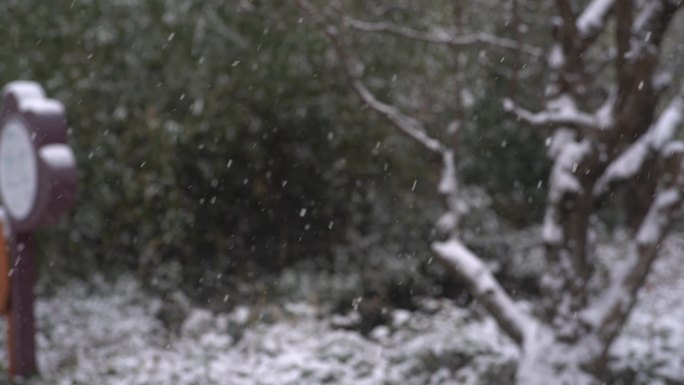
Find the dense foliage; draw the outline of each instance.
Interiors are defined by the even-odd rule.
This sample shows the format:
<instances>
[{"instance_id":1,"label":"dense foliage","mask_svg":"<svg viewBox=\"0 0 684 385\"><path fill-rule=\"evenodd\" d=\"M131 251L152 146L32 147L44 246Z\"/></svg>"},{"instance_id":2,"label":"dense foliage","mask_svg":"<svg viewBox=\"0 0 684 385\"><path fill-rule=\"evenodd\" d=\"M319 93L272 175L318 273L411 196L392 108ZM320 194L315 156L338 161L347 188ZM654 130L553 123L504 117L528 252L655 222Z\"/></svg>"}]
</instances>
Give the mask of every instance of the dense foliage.
<instances>
[{"instance_id":1,"label":"dense foliage","mask_svg":"<svg viewBox=\"0 0 684 385\"><path fill-rule=\"evenodd\" d=\"M81 169L81 193L71 217L42 238L45 268L83 275L95 269L135 269L152 283L160 265L173 264L187 287L215 289L239 276L246 279L297 264L347 273L362 272L363 290L387 296L429 289L416 283L416 272L430 268L428 244L437 203L431 188L439 173L410 143L375 128L383 123L368 116L349 91L323 38L309 29L293 6L281 3L201 1L61 1L56 4L15 0L0 3L0 83L16 79L34 79L45 85L49 94L63 101L68 109L71 137ZM477 75L491 71L490 82L472 83L475 100L467 113L475 119L464 130L464 165L469 182L485 187L496 209L517 225L529 223L525 216L531 208L540 215L538 181L546 168L542 153L529 150L538 137L513 135L514 126L498 126L501 108L481 96L508 87L508 81L474 60L463 67ZM380 86L400 102L434 115L435 129L450 122L452 89L435 87L450 77L449 50L434 49L396 38L380 52L372 37L363 37ZM396 17L420 19L425 15L400 7ZM526 163L535 165L523 179L513 177ZM526 154L531 161L510 162L518 154ZM389 272L386 279L377 280L377 271Z\"/></svg>"}]
</instances>

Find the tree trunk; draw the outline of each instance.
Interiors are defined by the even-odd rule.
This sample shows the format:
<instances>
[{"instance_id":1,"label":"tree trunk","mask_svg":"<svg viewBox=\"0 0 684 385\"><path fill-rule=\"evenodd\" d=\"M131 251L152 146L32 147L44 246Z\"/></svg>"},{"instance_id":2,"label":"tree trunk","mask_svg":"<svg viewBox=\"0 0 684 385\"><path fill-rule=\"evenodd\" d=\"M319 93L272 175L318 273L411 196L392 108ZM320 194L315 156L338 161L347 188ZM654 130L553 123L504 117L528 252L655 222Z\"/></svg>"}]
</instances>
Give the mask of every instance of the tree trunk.
<instances>
[{"instance_id":1,"label":"tree trunk","mask_svg":"<svg viewBox=\"0 0 684 385\"><path fill-rule=\"evenodd\" d=\"M532 311L516 302L491 272L487 264L462 241L461 217L468 205L460 191L455 160L459 147L456 142L441 142L442 135L432 135L424 122L404 113L375 94L365 83L363 63L344 34L349 28L371 33L385 33L418 41L446 45L454 49L482 44L529 53L539 60L541 51L516 41L481 33L458 34L446 29L419 30L390 22L365 22L346 17L336 18L337 10L323 13L307 0L293 0L328 38L353 89L368 109L380 115L400 133L416 143L435 159L442 159L442 175L437 190L444 199L446 212L437 223L448 239L432 243L432 250L496 321L501 328L521 349L516 385L598 385L606 372L610 348L627 320L663 241L684 200L684 142L677 141L676 129L684 123L684 87L670 102L657 119L655 115L664 86L657 73L662 42L674 15L684 4L680 1L590 0L581 11L576 1L554 0L558 14L553 42L546 50L549 54L545 109L535 113L518 106L511 100L504 100L504 108L519 120L549 133L548 152L553 160L543 232L548 264L542 283L545 289L538 308ZM625 209L625 226L633 231L624 260L613 269L604 290L588 290L587 284L594 274L595 259L592 238L600 218L597 211L602 201L626 190L631 206ZM605 42L611 35L615 40L616 56L597 55L589 49L598 41ZM593 74L608 63L615 64L611 73ZM449 124L445 132L455 134L458 124Z\"/></svg>"}]
</instances>

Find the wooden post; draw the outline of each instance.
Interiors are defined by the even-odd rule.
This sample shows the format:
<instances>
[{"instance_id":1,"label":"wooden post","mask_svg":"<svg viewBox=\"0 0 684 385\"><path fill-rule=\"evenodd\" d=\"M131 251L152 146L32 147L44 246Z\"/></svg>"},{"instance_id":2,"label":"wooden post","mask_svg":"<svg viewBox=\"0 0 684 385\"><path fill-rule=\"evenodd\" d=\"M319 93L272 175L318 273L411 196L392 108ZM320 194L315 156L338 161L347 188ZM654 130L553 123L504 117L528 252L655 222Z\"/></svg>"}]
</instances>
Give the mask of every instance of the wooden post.
<instances>
[{"instance_id":1,"label":"wooden post","mask_svg":"<svg viewBox=\"0 0 684 385\"><path fill-rule=\"evenodd\" d=\"M38 373L38 369L36 359L34 307L34 294L33 289L36 277L35 245L32 233L18 233L11 240L11 261L10 280L11 284L10 295L10 309L8 317L9 371L11 378L16 376L26 378Z\"/></svg>"},{"instance_id":2,"label":"wooden post","mask_svg":"<svg viewBox=\"0 0 684 385\"><path fill-rule=\"evenodd\" d=\"M33 313L33 285L36 279L36 263L34 254L33 233L18 233L12 240L13 257L10 280L11 284L9 323L9 371L11 376L29 377L39 372L36 358L35 323Z\"/></svg>"}]
</instances>

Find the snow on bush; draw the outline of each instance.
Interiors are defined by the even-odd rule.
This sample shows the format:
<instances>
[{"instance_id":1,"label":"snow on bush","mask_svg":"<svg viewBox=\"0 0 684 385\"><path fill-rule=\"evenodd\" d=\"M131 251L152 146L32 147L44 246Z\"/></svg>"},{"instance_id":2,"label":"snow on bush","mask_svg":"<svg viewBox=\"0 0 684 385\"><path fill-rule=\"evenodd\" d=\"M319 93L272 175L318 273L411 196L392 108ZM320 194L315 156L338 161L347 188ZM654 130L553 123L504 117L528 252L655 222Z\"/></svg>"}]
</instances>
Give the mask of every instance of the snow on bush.
<instances>
[{"instance_id":1,"label":"snow on bush","mask_svg":"<svg viewBox=\"0 0 684 385\"><path fill-rule=\"evenodd\" d=\"M278 384L451 384L493 384L498 382L485 380L500 375L510 379L516 351L490 320L475 317L471 311L457 307L446 301L427 300L423 310L413 313L400 309L392 313L393 324L374 329L369 339L354 331L336 328L329 318L322 318L317 310L308 304L271 305L260 308L239 307L228 313L215 314L200 308L191 309L177 333L166 328L157 316L162 306L162 300L145 295L134 278L124 277L112 285L73 283L61 289L52 297L39 299L37 303L39 361L42 377L31 380L30 384L141 384L152 385L233 384L237 385ZM5 331L0 331L0 338L4 344ZM4 351L1 359L6 362Z\"/></svg>"},{"instance_id":2,"label":"snow on bush","mask_svg":"<svg viewBox=\"0 0 684 385\"><path fill-rule=\"evenodd\" d=\"M492 318L478 315L476 303L470 310L459 307L447 300L423 299L418 311L394 310L389 315L390 322L373 330L368 337L340 327L340 318L354 319L354 313L347 317L328 317L321 310L305 303L273 304L256 307L237 307L230 312L216 313L187 305L177 328L167 328L160 316L165 304L161 299L144 293L135 278L123 277L111 285L96 279L93 283L70 283L48 298L40 297L37 302L39 361L42 377L30 380L28 384L195 385L216 384L239 385L304 385L323 384L376 385L499 384L512 382L518 353L513 343L498 331ZM643 292L638 307L613 350L614 356L612 367L615 383L657 384L680 383L684 367L684 262L678 252L680 242L672 242L662 251L666 253L655 267L655 274ZM4 345L5 331L0 329L0 342ZM2 363L6 365L6 352L1 352Z\"/></svg>"}]
</instances>

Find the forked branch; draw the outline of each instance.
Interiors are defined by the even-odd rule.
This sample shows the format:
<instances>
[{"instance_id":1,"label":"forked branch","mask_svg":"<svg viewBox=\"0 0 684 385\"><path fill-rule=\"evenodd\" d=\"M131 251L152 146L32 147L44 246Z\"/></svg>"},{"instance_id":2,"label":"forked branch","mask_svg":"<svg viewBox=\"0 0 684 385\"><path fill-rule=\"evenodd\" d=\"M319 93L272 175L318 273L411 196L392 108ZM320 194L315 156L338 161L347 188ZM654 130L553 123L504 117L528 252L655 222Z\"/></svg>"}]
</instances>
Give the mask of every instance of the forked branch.
<instances>
[{"instance_id":1,"label":"forked branch","mask_svg":"<svg viewBox=\"0 0 684 385\"><path fill-rule=\"evenodd\" d=\"M363 82L363 64L351 48L346 45L339 28L322 13L306 0L294 0L303 13L314 22L330 41L354 91L370 109L385 118L397 130L410 138L430 153L441 157L443 164L443 173L438 187L439 193L445 197L449 216L455 217L450 226L452 231L450 240L446 242L435 242L432 249L451 271L467 284L475 298L482 303L504 331L518 344L522 344L533 320L505 291L482 260L463 245L458 239L456 230L461 202L459 195L453 151L436 139L427 134L422 124L415 119L401 112L397 108L379 100Z\"/></svg>"},{"instance_id":2,"label":"forked branch","mask_svg":"<svg viewBox=\"0 0 684 385\"><path fill-rule=\"evenodd\" d=\"M368 107L391 123L397 130L417 143L430 152L441 157L446 151L445 146L438 140L428 135L422 124L415 119L401 112L395 107L381 101L373 94L363 81L362 77L364 66L355 53L344 42L339 28L331 23L322 13L306 0L294 0L300 9L310 18L327 37L335 51L350 82L352 88Z\"/></svg>"}]
</instances>

